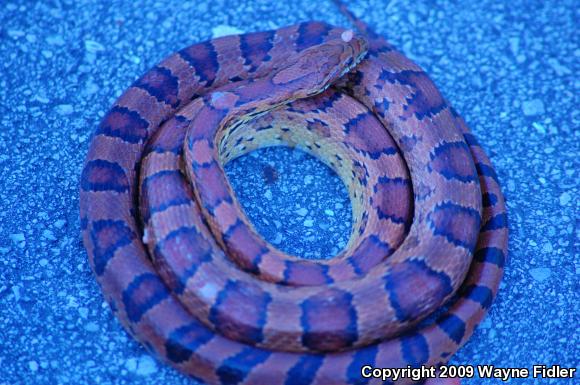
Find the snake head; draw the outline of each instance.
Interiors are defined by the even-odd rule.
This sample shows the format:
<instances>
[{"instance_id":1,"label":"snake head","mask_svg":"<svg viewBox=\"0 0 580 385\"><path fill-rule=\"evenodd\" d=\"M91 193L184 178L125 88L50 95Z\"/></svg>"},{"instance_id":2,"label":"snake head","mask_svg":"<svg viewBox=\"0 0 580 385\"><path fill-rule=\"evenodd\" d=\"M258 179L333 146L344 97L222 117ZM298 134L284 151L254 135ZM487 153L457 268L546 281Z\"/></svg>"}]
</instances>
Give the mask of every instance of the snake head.
<instances>
[{"instance_id":1,"label":"snake head","mask_svg":"<svg viewBox=\"0 0 580 385\"><path fill-rule=\"evenodd\" d=\"M298 97L305 97L314 95L323 91L358 64L367 53L367 42L361 37L356 35L350 30L346 30L338 37L308 48L290 57L285 66L274 74L271 81L277 85L289 87L289 91L296 91Z\"/></svg>"}]
</instances>

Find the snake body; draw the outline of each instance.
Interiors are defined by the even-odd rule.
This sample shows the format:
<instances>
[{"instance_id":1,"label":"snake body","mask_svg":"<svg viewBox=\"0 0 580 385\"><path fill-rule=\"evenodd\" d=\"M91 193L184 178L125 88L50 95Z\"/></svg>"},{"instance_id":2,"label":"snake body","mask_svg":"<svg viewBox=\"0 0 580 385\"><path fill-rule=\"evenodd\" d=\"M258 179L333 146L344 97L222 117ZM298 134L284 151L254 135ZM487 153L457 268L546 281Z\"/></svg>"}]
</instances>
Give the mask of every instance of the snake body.
<instances>
[{"instance_id":1,"label":"snake body","mask_svg":"<svg viewBox=\"0 0 580 385\"><path fill-rule=\"evenodd\" d=\"M444 364L469 337L489 308L497 292L507 252L507 227L504 201L492 166L461 118L444 99L424 72L380 37L363 38L324 23L310 22L275 30L220 38L194 45L173 54L142 76L122 95L102 121L93 138L81 177L81 225L91 265L108 303L130 334L168 363L206 384L376 384L381 380L361 378L361 366L396 367ZM238 204L223 172L223 164L258 147L292 145L311 153L333 168L347 185L353 206L353 231L347 248L332 260L309 261L284 254L259 237Z\"/></svg>"}]
</instances>

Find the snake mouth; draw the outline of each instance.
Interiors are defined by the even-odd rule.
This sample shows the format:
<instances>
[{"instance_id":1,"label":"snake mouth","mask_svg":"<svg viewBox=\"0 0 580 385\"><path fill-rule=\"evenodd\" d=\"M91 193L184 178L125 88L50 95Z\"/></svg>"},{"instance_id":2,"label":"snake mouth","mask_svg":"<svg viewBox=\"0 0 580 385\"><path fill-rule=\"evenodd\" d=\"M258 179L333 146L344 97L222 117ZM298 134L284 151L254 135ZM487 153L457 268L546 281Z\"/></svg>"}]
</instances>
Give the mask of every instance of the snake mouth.
<instances>
[{"instance_id":1,"label":"snake mouth","mask_svg":"<svg viewBox=\"0 0 580 385\"><path fill-rule=\"evenodd\" d=\"M345 75L347 73L351 71L355 68L367 57L368 53L366 49L363 51L353 59L352 58L352 63L349 64L344 70L341 74L341 77Z\"/></svg>"},{"instance_id":2,"label":"snake mouth","mask_svg":"<svg viewBox=\"0 0 580 385\"><path fill-rule=\"evenodd\" d=\"M348 40L353 47L351 48L354 52L358 51L358 54L349 56L342 65L336 67L336 70L332 72L328 78L330 79L336 76L337 79L342 77L351 71L356 67L364 60L368 53L367 42L361 37L352 37Z\"/></svg>"},{"instance_id":3,"label":"snake mouth","mask_svg":"<svg viewBox=\"0 0 580 385\"><path fill-rule=\"evenodd\" d=\"M351 55L347 58L344 63L335 67L329 72L325 78L324 86L319 89L311 91L306 96L311 97L317 95L325 91L329 88L339 79L340 79L357 67L367 56L368 53L366 41L361 38L356 38L361 46L356 48L360 51L356 56Z\"/></svg>"}]
</instances>

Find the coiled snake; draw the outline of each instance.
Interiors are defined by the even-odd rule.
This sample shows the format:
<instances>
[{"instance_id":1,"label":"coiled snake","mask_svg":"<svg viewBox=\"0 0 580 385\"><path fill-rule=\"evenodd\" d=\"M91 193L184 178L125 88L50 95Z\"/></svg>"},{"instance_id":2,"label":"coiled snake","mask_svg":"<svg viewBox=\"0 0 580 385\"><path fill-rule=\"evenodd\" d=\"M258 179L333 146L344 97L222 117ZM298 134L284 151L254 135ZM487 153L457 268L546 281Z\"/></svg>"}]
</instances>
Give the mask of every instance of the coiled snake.
<instances>
[{"instance_id":1,"label":"coiled snake","mask_svg":"<svg viewBox=\"0 0 580 385\"><path fill-rule=\"evenodd\" d=\"M190 46L166 58L135 82L115 103L93 136L81 178L81 226L92 269L111 308L131 335L174 367L207 384L376 384L382 381L361 377L361 366L396 367L443 365L470 336L490 306L501 280L507 249L507 231L505 207L496 174L480 146L459 117L420 68L355 19L366 38L321 22L308 22L271 31L223 37ZM316 156L337 172L348 187L353 207L353 231L346 249L330 260L310 261L286 255L259 237L242 211L223 172L223 164L254 149L279 145L295 146ZM412 383L409 378L396 383Z\"/></svg>"}]
</instances>

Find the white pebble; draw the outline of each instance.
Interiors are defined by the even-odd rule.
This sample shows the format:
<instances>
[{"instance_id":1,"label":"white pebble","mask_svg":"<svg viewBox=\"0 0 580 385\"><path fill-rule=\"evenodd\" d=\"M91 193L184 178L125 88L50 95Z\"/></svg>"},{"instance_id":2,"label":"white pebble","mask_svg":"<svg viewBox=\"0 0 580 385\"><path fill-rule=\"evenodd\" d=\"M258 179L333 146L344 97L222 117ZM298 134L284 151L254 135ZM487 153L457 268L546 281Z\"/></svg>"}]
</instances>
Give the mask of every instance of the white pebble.
<instances>
[{"instance_id":1,"label":"white pebble","mask_svg":"<svg viewBox=\"0 0 580 385\"><path fill-rule=\"evenodd\" d=\"M519 44L520 40L519 37L511 37L513 38L509 38L510 48L510 49L514 55L515 56L517 56L519 51Z\"/></svg>"},{"instance_id":2,"label":"white pebble","mask_svg":"<svg viewBox=\"0 0 580 385\"><path fill-rule=\"evenodd\" d=\"M541 134L546 134L546 130L544 126L542 124L535 122L531 125Z\"/></svg>"},{"instance_id":3,"label":"white pebble","mask_svg":"<svg viewBox=\"0 0 580 385\"><path fill-rule=\"evenodd\" d=\"M88 52L95 53L100 52L105 50L105 48L103 45L96 41L92 40L85 40L85 48Z\"/></svg>"},{"instance_id":4,"label":"white pebble","mask_svg":"<svg viewBox=\"0 0 580 385\"><path fill-rule=\"evenodd\" d=\"M129 358L125 363L125 367L128 371L133 372L135 372L137 368L137 359L135 358Z\"/></svg>"},{"instance_id":5,"label":"white pebble","mask_svg":"<svg viewBox=\"0 0 580 385\"><path fill-rule=\"evenodd\" d=\"M86 324L84 328L88 331L91 332L95 332L99 330L99 328L97 324L93 322L89 322L91 323Z\"/></svg>"},{"instance_id":6,"label":"white pebble","mask_svg":"<svg viewBox=\"0 0 580 385\"><path fill-rule=\"evenodd\" d=\"M542 248L542 252L546 253L550 253L553 252L553 247L551 243L548 242L544 244Z\"/></svg>"},{"instance_id":7,"label":"white pebble","mask_svg":"<svg viewBox=\"0 0 580 385\"><path fill-rule=\"evenodd\" d=\"M63 227L66 223L66 221L62 219L58 220L54 223L54 225L55 227L59 229Z\"/></svg>"},{"instance_id":8,"label":"white pebble","mask_svg":"<svg viewBox=\"0 0 580 385\"><path fill-rule=\"evenodd\" d=\"M490 317L486 317L479 325L478 327L482 329L488 329L492 327L492 324L490 319L488 318Z\"/></svg>"},{"instance_id":9,"label":"white pebble","mask_svg":"<svg viewBox=\"0 0 580 385\"><path fill-rule=\"evenodd\" d=\"M549 278L551 274L551 269L547 268L543 268L541 267L539 268L534 268L529 270L530 273L535 280L541 282Z\"/></svg>"},{"instance_id":10,"label":"white pebble","mask_svg":"<svg viewBox=\"0 0 580 385\"><path fill-rule=\"evenodd\" d=\"M277 232L275 237L272 241L273 244L277 245L281 243L282 239L282 234Z\"/></svg>"},{"instance_id":11,"label":"white pebble","mask_svg":"<svg viewBox=\"0 0 580 385\"><path fill-rule=\"evenodd\" d=\"M151 375L157 371L157 367L156 363L152 357L148 356L143 356L139 359L137 371L136 372L138 375L145 376Z\"/></svg>"},{"instance_id":12,"label":"white pebble","mask_svg":"<svg viewBox=\"0 0 580 385\"><path fill-rule=\"evenodd\" d=\"M84 307L79 307L78 310L80 317L86 319L88 315L88 308Z\"/></svg>"},{"instance_id":13,"label":"white pebble","mask_svg":"<svg viewBox=\"0 0 580 385\"><path fill-rule=\"evenodd\" d=\"M561 206L566 206L571 200L572 199L570 194L568 192L564 192L560 195L559 200L559 202Z\"/></svg>"},{"instance_id":14,"label":"white pebble","mask_svg":"<svg viewBox=\"0 0 580 385\"><path fill-rule=\"evenodd\" d=\"M48 229L45 229L42 234L44 238L50 241L53 241L57 239L52 231Z\"/></svg>"},{"instance_id":15,"label":"white pebble","mask_svg":"<svg viewBox=\"0 0 580 385\"><path fill-rule=\"evenodd\" d=\"M63 104L56 106L55 111L61 115L69 115L73 113L74 111L73 106L69 104Z\"/></svg>"},{"instance_id":16,"label":"white pebble","mask_svg":"<svg viewBox=\"0 0 580 385\"><path fill-rule=\"evenodd\" d=\"M308 210L305 208L301 208L295 211L299 216L306 216L308 214Z\"/></svg>"},{"instance_id":17,"label":"white pebble","mask_svg":"<svg viewBox=\"0 0 580 385\"><path fill-rule=\"evenodd\" d=\"M21 245L19 244L25 243L25 237L23 233L16 233L10 235L10 239L16 244Z\"/></svg>"},{"instance_id":18,"label":"white pebble","mask_svg":"<svg viewBox=\"0 0 580 385\"><path fill-rule=\"evenodd\" d=\"M52 45L61 46L65 44L65 42L63 38L59 35L53 35L46 38L46 42L50 45Z\"/></svg>"},{"instance_id":19,"label":"white pebble","mask_svg":"<svg viewBox=\"0 0 580 385\"><path fill-rule=\"evenodd\" d=\"M10 30L7 31L8 36L9 36L12 38L16 39L25 35L25 34L23 31L10 29Z\"/></svg>"},{"instance_id":20,"label":"white pebble","mask_svg":"<svg viewBox=\"0 0 580 385\"><path fill-rule=\"evenodd\" d=\"M226 25L219 25L213 28L212 29L212 34L213 38L215 38L230 35L234 35L243 33L244 31L232 26Z\"/></svg>"},{"instance_id":21,"label":"white pebble","mask_svg":"<svg viewBox=\"0 0 580 385\"><path fill-rule=\"evenodd\" d=\"M35 361L29 361L28 365L30 370L34 372L36 372L37 371L39 367L37 362Z\"/></svg>"},{"instance_id":22,"label":"white pebble","mask_svg":"<svg viewBox=\"0 0 580 385\"><path fill-rule=\"evenodd\" d=\"M522 104L522 109L525 116L534 116L543 114L545 112L545 108L543 103L542 100L538 99L534 99L532 100L524 101Z\"/></svg>"},{"instance_id":23,"label":"white pebble","mask_svg":"<svg viewBox=\"0 0 580 385\"><path fill-rule=\"evenodd\" d=\"M552 67L558 76L567 75L571 74L572 72L569 68L563 65L555 58L549 58L551 59L547 59L548 64Z\"/></svg>"}]
</instances>

